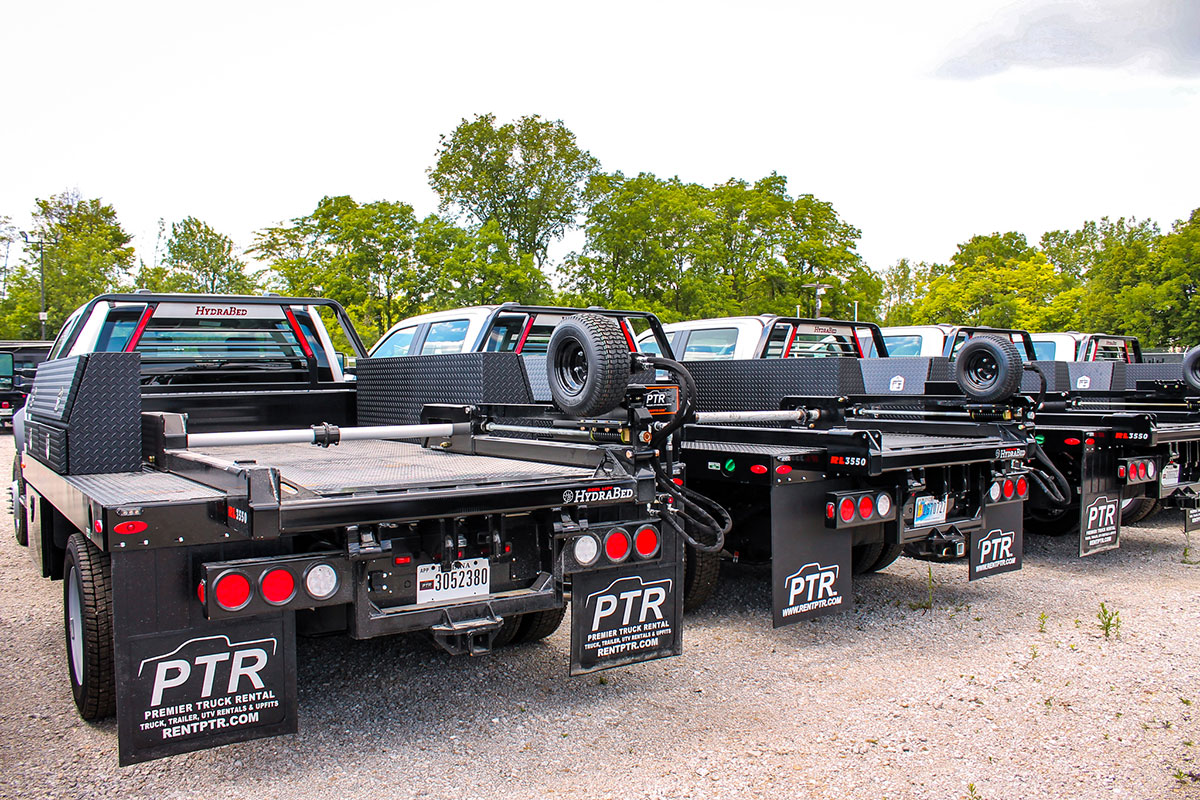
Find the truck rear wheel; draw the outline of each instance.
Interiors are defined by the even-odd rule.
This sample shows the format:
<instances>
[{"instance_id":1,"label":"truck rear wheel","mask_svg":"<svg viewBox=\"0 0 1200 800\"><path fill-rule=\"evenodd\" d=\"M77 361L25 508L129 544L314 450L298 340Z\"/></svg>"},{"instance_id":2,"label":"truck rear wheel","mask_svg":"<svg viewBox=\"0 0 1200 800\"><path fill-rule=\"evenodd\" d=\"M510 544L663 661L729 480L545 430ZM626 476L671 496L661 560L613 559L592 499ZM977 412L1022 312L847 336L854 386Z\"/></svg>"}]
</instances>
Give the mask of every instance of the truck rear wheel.
<instances>
[{"instance_id":1,"label":"truck rear wheel","mask_svg":"<svg viewBox=\"0 0 1200 800\"><path fill-rule=\"evenodd\" d=\"M115 714L115 681L113 639L111 568L109 555L97 548L79 532L69 537L64 564L64 624L66 637L67 663L74 699L81 717L86 720L101 719Z\"/></svg>"},{"instance_id":2,"label":"truck rear wheel","mask_svg":"<svg viewBox=\"0 0 1200 800\"><path fill-rule=\"evenodd\" d=\"M1200 346L1196 346L1187 351L1182 361L1182 373L1184 381L1194 390L1200 390Z\"/></svg>"},{"instance_id":3,"label":"truck rear wheel","mask_svg":"<svg viewBox=\"0 0 1200 800\"><path fill-rule=\"evenodd\" d=\"M981 335L969 339L958 352L955 363L955 379L961 389L971 398L982 403L993 403L1007 400L1017 393L1020 387L1022 372L1021 359L1014 343L1007 339Z\"/></svg>"},{"instance_id":4,"label":"truck rear wheel","mask_svg":"<svg viewBox=\"0 0 1200 800\"><path fill-rule=\"evenodd\" d=\"M686 545L684 559L684 612L691 612L703 606L714 594L719 579L720 561L720 554L697 551Z\"/></svg>"},{"instance_id":5,"label":"truck rear wheel","mask_svg":"<svg viewBox=\"0 0 1200 800\"><path fill-rule=\"evenodd\" d=\"M1045 508L1041 509L1027 507L1024 519L1024 529L1029 532L1042 535L1059 536L1067 535L1077 532L1079 527L1079 514L1075 505L1067 508L1055 509Z\"/></svg>"},{"instance_id":6,"label":"truck rear wheel","mask_svg":"<svg viewBox=\"0 0 1200 800\"><path fill-rule=\"evenodd\" d=\"M883 542L872 542L852 546L851 563L852 573L857 575L869 572L880 556L884 548Z\"/></svg>"},{"instance_id":7,"label":"truck rear wheel","mask_svg":"<svg viewBox=\"0 0 1200 800\"><path fill-rule=\"evenodd\" d=\"M602 415L617 407L625 396L630 378L630 351L624 335L616 322L610 318L596 314L582 313L566 318L554 330L548 345L546 365L551 394L555 404L564 412L573 416L586 417Z\"/></svg>"},{"instance_id":8,"label":"truck rear wheel","mask_svg":"<svg viewBox=\"0 0 1200 800\"><path fill-rule=\"evenodd\" d=\"M507 643L516 644L525 644L539 641L553 634L561 624L566 612L566 604L558 608L524 614L514 620L518 625Z\"/></svg>"},{"instance_id":9,"label":"truck rear wheel","mask_svg":"<svg viewBox=\"0 0 1200 800\"><path fill-rule=\"evenodd\" d=\"M1122 501L1121 508L1121 524L1130 524L1139 522L1153 514L1160 508L1159 502L1156 498L1140 497L1136 498L1128 498Z\"/></svg>"},{"instance_id":10,"label":"truck rear wheel","mask_svg":"<svg viewBox=\"0 0 1200 800\"><path fill-rule=\"evenodd\" d=\"M864 571L868 573L872 573L880 571L891 565L899 558L903 551L903 545L898 543L886 544L882 547L878 557L873 564L865 569Z\"/></svg>"},{"instance_id":11,"label":"truck rear wheel","mask_svg":"<svg viewBox=\"0 0 1200 800\"><path fill-rule=\"evenodd\" d=\"M11 498L15 536L17 543L22 546L28 546L28 526L24 508L24 483L21 477L20 460L20 452L14 455L13 478L11 486Z\"/></svg>"}]
</instances>

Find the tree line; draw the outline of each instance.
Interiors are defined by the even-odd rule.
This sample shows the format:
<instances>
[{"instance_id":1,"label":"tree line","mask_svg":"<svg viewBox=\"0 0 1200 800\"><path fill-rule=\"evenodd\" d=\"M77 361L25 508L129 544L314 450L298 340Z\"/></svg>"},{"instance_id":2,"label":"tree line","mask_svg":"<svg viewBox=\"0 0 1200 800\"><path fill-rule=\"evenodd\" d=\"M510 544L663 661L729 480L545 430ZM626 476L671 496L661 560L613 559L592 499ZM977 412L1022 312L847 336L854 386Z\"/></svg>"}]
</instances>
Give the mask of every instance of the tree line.
<instances>
[{"instance_id":1,"label":"tree line","mask_svg":"<svg viewBox=\"0 0 1200 800\"><path fill-rule=\"evenodd\" d=\"M825 286L823 314L896 324L948 322L1046 330L1082 329L1138 335L1149 346L1200 342L1200 311L1190 312L1190 299L1200 280L1200 209L1165 233L1149 220L1088 221L1079 230L1047 232L1035 246L1015 232L973 236L944 264L899 262L882 271L872 270L856 250L861 233L824 200L790 191L786 177L773 173L752 181L737 178L709 186L643 173L606 172L563 123L532 115L501 124L493 115L480 115L442 136L427 178L440 200L437 213L420 218L409 203L325 196L309 214L258 230L250 246L240 254L231 239L194 216L161 227L149 262L137 256L111 205L71 190L34 202L32 233L21 261L4 271L0 315L0 338L37 338L41 258L45 258L47 331L54 334L71 311L95 294L141 287L156 291L251 293L267 290L333 298L346 307L365 340L371 343L401 318L442 308L507 301L627 307L653 311L666 320L759 313L813 314L816 284ZM572 230L582 231L582 247L552 264L550 248ZM9 218L0 217L0 247L17 241Z\"/></svg>"}]
</instances>

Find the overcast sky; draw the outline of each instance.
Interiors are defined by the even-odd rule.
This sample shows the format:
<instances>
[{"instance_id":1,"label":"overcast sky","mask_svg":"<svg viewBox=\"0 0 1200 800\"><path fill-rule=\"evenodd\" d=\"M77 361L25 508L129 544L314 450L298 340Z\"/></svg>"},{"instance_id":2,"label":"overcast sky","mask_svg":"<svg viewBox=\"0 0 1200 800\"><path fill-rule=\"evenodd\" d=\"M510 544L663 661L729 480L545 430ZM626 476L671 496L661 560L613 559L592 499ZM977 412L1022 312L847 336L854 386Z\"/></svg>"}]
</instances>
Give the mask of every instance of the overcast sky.
<instances>
[{"instance_id":1,"label":"overcast sky","mask_svg":"<svg viewBox=\"0 0 1200 800\"><path fill-rule=\"evenodd\" d=\"M606 170L645 171L707 184L780 172L795 194L814 193L862 231L861 254L879 270L902 258L944 262L972 234L1017 229L1035 240L1045 229L1072 228L1103 215L1149 217L1166 227L1200 205L1200 1L892 0L753 2L348 2L60 3L6 3L0 13L0 71L7 101L1 131L0 213L26 227L34 200L70 188L112 203L143 258L151 259L157 220L198 216L246 247L255 230L309 212L323 194L407 201L421 216L437 209L426 175L441 135L479 112L509 119L532 113L563 121Z\"/></svg>"}]
</instances>

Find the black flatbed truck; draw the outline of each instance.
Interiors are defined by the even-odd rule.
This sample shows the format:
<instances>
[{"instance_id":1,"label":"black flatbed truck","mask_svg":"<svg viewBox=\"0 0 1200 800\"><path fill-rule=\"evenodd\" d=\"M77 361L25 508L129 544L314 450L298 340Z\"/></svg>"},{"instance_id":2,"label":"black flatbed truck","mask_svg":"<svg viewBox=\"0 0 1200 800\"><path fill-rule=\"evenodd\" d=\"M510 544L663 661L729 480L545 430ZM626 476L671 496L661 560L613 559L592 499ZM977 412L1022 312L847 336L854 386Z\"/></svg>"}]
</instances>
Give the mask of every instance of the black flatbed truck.
<instances>
[{"instance_id":1,"label":"black flatbed truck","mask_svg":"<svg viewBox=\"0 0 1200 800\"><path fill-rule=\"evenodd\" d=\"M349 321L336 303L310 298L188 296L135 294L97 297L63 333L59 357L40 366L27 410L19 508L34 558L45 576L63 580L68 672L80 714L90 720L116 712L122 765L236 741L293 732L297 725L295 635L344 631L355 639L424 630L450 652L479 654L508 642L538 640L556 629L572 596L571 673L576 674L680 653L680 541L664 523L649 438L645 388L629 385L628 361L617 408L594 420L566 418L549 404L532 402L525 367L515 354L470 354L405 360L398 378L394 358L361 365L357 381L332 385L334 354L313 352L328 336L319 328L318 309L337 316L358 356L363 352ZM510 402L427 406L424 423L358 426L353 415L367 402L376 418L421 379L508 391ZM197 317L259 321L233 327L231 348L274 348L267 358L223 353L209 363L178 351ZM75 341L96 333L86 320L134 311L138 332L111 352L81 352ZM222 400L242 417L253 407L275 408L281 396L288 407L253 429L220 429ZM276 383L196 383L197 374L243 374L243 369L296 373ZM535 440L512 437L501 420L539 420L564 432ZM326 414L341 406L349 418L281 428L313 407ZM198 408L201 432L189 427L190 407ZM224 328L204 326L209 345Z\"/></svg>"},{"instance_id":2,"label":"black flatbed truck","mask_svg":"<svg viewBox=\"0 0 1200 800\"><path fill-rule=\"evenodd\" d=\"M1029 404L1020 396L981 400L965 395L947 373L946 359L888 359L878 327L867 323L791 318L762 318L765 324L753 359L687 361L698 388L699 414L682 432L682 457L690 486L728 507L737 520L726 542L726 551L740 560L771 561L775 626L852 607L851 576L886 568L907 548L929 556L970 556L970 580L1020 569L1022 553L1022 506L1030 487L1029 471L1024 465L1035 443L1026 423ZM863 334L884 358L864 360ZM693 336L702 323L686 323Z\"/></svg>"}]
</instances>

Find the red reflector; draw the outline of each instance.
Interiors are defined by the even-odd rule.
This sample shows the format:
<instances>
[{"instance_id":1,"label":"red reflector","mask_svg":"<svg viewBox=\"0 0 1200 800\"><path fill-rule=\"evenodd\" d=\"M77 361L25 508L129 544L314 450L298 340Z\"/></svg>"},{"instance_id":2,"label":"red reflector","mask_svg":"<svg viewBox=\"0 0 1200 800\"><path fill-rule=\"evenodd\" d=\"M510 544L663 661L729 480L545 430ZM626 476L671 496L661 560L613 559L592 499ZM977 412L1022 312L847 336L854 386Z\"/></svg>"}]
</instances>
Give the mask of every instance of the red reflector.
<instances>
[{"instance_id":1,"label":"red reflector","mask_svg":"<svg viewBox=\"0 0 1200 800\"><path fill-rule=\"evenodd\" d=\"M836 507L834 503L828 502L826 505L826 515L827 519L834 519L836 512Z\"/></svg>"},{"instance_id":2,"label":"red reflector","mask_svg":"<svg viewBox=\"0 0 1200 800\"><path fill-rule=\"evenodd\" d=\"M246 577L238 573L227 573L217 581L214 593L217 604L223 609L232 611L240 609L248 603L250 596L250 583Z\"/></svg>"},{"instance_id":3,"label":"red reflector","mask_svg":"<svg viewBox=\"0 0 1200 800\"><path fill-rule=\"evenodd\" d=\"M629 554L631 545L628 534L625 530L617 528L610 532L607 537L604 544L606 556L613 562L618 562L624 560Z\"/></svg>"},{"instance_id":4,"label":"red reflector","mask_svg":"<svg viewBox=\"0 0 1200 800\"><path fill-rule=\"evenodd\" d=\"M5 402L0 402L0 408L4 408L6 409L11 407L11 404L7 401L3 401Z\"/></svg>"},{"instance_id":5,"label":"red reflector","mask_svg":"<svg viewBox=\"0 0 1200 800\"><path fill-rule=\"evenodd\" d=\"M658 551L659 545L659 540L658 533L653 527L644 527L637 532L634 545L637 552L641 557L646 558L652 556Z\"/></svg>"},{"instance_id":6,"label":"red reflector","mask_svg":"<svg viewBox=\"0 0 1200 800\"><path fill-rule=\"evenodd\" d=\"M504 553L507 554L511 553L512 549L512 545L510 544L505 544L503 550Z\"/></svg>"},{"instance_id":7,"label":"red reflector","mask_svg":"<svg viewBox=\"0 0 1200 800\"><path fill-rule=\"evenodd\" d=\"M872 497L868 495L863 495L858 502L858 507L859 515L864 519L868 519L872 514L874 510L874 501Z\"/></svg>"},{"instance_id":8,"label":"red reflector","mask_svg":"<svg viewBox=\"0 0 1200 800\"><path fill-rule=\"evenodd\" d=\"M260 584L263 597L268 603L279 605L285 603L293 597L295 590L295 579L287 569L277 568L264 573Z\"/></svg>"},{"instance_id":9,"label":"red reflector","mask_svg":"<svg viewBox=\"0 0 1200 800\"><path fill-rule=\"evenodd\" d=\"M1123 464L1118 466L1117 474L1119 478L1124 478L1126 475L1126 468Z\"/></svg>"},{"instance_id":10,"label":"red reflector","mask_svg":"<svg viewBox=\"0 0 1200 800\"><path fill-rule=\"evenodd\" d=\"M1065 445L1075 446L1080 444L1081 440L1077 438L1073 437L1069 437L1063 440Z\"/></svg>"},{"instance_id":11,"label":"red reflector","mask_svg":"<svg viewBox=\"0 0 1200 800\"><path fill-rule=\"evenodd\" d=\"M146 522L138 520L132 520L117 524L113 529L115 533L125 535L137 534L145 531L148 527ZM97 532L99 532L99 522L97 522Z\"/></svg>"},{"instance_id":12,"label":"red reflector","mask_svg":"<svg viewBox=\"0 0 1200 800\"><path fill-rule=\"evenodd\" d=\"M1145 479L1147 476L1147 470L1145 462L1139 462L1137 466L1139 479Z\"/></svg>"},{"instance_id":13,"label":"red reflector","mask_svg":"<svg viewBox=\"0 0 1200 800\"><path fill-rule=\"evenodd\" d=\"M684 482L682 478L673 478L673 483L674 483L679 486L683 486Z\"/></svg>"},{"instance_id":14,"label":"red reflector","mask_svg":"<svg viewBox=\"0 0 1200 800\"><path fill-rule=\"evenodd\" d=\"M846 497L841 500L839 506L839 514L843 522L849 522L853 520L855 515L855 503L852 498Z\"/></svg>"},{"instance_id":15,"label":"red reflector","mask_svg":"<svg viewBox=\"0 0 1200 800\"><path fill-rule=\"evenodd\" d=\"M1013 479L1005 479L1002 489L1004 497L1008 500L1014 496L1015 486Z\"/></svg>"},{"instance_id":16,"label":"red reflector","mask_svg":"<svg viewBox=\"0 0 1200 800\"><path fill-rule=\"evenodd\" d=\"M768 470L765 465L755 464L750 466L750 471L755 474L766 474Z\"/></svg>"},{"instance_id":17,"label":"red reflector","mask_svg":"<svg viewBox=\"0 0 1200 800\"><path fill-rule=\"evenodd\" d=\"M1090 437L1085 440L1086 445L1094 445L1095 443L1095 439Z\"/></svg>"},{"instance_id":18,"label":"red reflector","mask_svg":"<svg viewBox=\"0 0 1200 800\"><path fill-rule=\"evenodd\" d=\"M775 469L776 473L780 475L785 475L791 472L793 468L789 465L785 464L780 464Z\"/></svg>"},{"instance_id":19,"label":"red reflector","mask_svg":"<svg viewBox=\"0 0 1200 800\"><path fill-rule=\"evenodd\" d=\"M206 586L205 581L201 580L197 587L197 595L202 605L205 601L206 593Z\"/></svg>"},{"instance_id":20,"label":"red reflector","mask_svg":"<svg viewBox=\"0 0 1200 800\"><path fill-rule=\"evenodd\" d=\"M99 534L103 532L103 525L101 520L95 520L93 526L95 533Z\"/></svg>"},{"instance_id":21,"label":"red reflector","mask_svg":"<svg viewBox=\"0 0 1200 800\"><path fill-rule=\"evenodd\" d=\"M412 562L412 556L396 556L394 559L394 563L397 565L404 565L408 564Z\"/></svg>"},{"instance_id":22,"label":"red reflector","mask_svg":"<svg viewBox=\"0 0 1200 800\"><path fill-rule=\"evenodd\" d=\"M1025 477L1019 477L1016 482L1016 491L1018 495L1023 496L1027 494L1028 488L1028 483Z\"/></svg>"}]
</instances>

